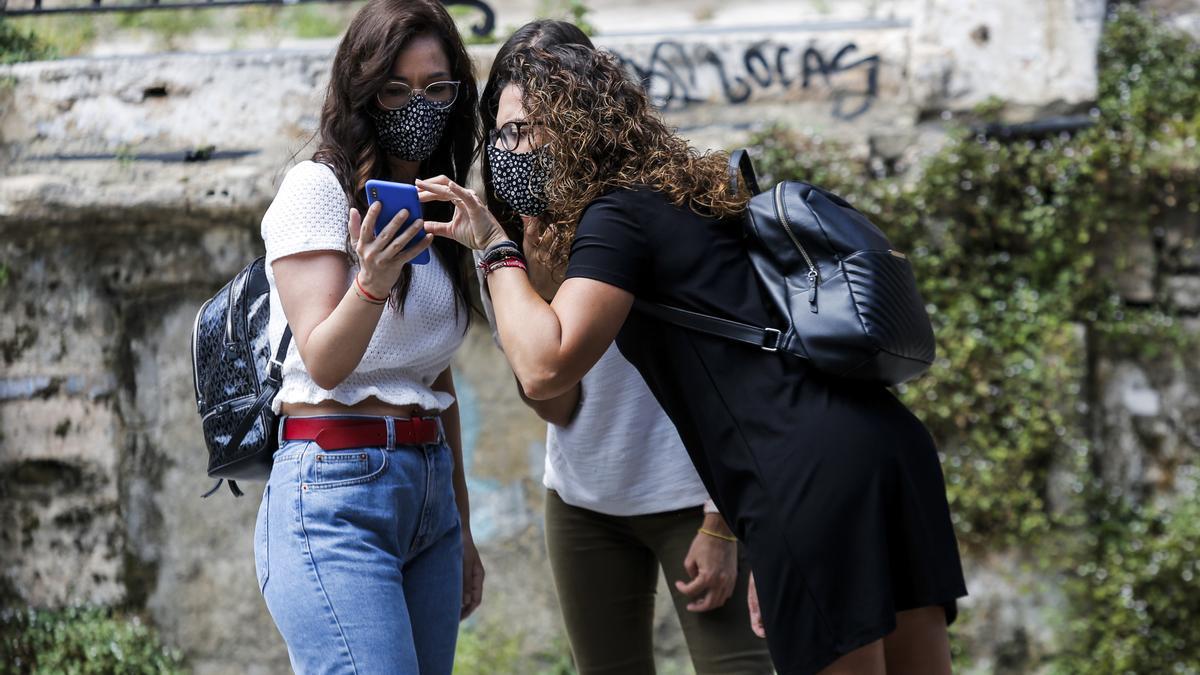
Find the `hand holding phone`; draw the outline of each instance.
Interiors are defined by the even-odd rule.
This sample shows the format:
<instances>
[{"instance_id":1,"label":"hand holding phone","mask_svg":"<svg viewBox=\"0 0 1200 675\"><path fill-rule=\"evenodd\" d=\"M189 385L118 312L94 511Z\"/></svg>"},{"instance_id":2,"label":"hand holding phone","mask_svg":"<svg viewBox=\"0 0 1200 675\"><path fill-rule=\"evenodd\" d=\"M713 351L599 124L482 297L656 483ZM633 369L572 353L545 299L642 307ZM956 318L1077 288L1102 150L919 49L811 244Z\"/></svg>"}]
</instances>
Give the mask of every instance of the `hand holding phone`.
<instances>
[{"instance_id":1,"label":"hand holding phone","mask_svg":"<svg viewBox=\"0 0 1200 675\"><path fill-rule=\"evenodd\" d=\"M368 180L365 187L368 204L373 204L377 201L381 203L381 210L375 222L375 235L379 234L401 210L408 210L408 215L401 227L396 231L397 235L407 229L417 220L422 218L422 211L417 189L414 185L378 180ZM430 252L426 249L409 262L413 264L427 264L430 260ZM426 235L423 228L404 249L406 250L420 244Z\"/></svg>"}]
</instances>

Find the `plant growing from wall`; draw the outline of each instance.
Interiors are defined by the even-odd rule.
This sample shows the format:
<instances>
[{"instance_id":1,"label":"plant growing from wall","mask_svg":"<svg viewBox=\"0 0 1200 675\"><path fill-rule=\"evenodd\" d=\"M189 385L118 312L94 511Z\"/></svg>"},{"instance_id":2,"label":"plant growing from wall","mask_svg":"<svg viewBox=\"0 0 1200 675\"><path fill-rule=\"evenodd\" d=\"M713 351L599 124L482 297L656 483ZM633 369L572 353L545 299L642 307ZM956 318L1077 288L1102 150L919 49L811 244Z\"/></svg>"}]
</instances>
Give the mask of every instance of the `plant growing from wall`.
<instances>
[{"instance_id":1,"label":"plant growing from wall","mask_svg":"<svg viewBox=\"0 0 1200 675\"><path fill-rule=\"evenodd\" d=\"M171 674L184 672L182 660L178 653L164 647L155 632L135 616L124 616L109 609L97 608L68 608L61 610L4 610L0 615L0 661L15 672L36 674L106 675L112 673L145 674Z\"/></svg>"},{"instance_id":2,"label":"plant growing from wall","mask_svg":"<svg viewBox=\"0 0 1200 675\"><path fill-rule=\"evenodd\" d=\"M19 62L40 60L54 57L54 51L32 31L24 29L10 21L0 15L0 66Z\"/></svg>"}]
</instances>

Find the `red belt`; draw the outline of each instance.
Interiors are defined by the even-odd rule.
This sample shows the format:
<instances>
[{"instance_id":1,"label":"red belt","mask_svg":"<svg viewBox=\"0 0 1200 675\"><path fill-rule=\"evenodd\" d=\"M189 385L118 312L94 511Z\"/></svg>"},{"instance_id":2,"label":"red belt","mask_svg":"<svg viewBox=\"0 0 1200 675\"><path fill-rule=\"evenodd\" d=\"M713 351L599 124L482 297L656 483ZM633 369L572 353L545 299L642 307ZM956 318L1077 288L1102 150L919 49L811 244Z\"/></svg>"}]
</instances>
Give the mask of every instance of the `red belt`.
<instances>
[{"instance_id":1,"label":"red belt","mask_svg":"<svg viewBox=\"0 0 1200 675\"><path fill-rule=\"evenodd\" d=\"M392 447L404 445L420 445L440 442L440 430L438 418L333 417L320 417L288 417L283 420L282 441L300 440L316 442L322 449L331 450L366 447ZM394 429L392 444L388 442L388 423L390 419Z\"/></svg>"}]
</instances>

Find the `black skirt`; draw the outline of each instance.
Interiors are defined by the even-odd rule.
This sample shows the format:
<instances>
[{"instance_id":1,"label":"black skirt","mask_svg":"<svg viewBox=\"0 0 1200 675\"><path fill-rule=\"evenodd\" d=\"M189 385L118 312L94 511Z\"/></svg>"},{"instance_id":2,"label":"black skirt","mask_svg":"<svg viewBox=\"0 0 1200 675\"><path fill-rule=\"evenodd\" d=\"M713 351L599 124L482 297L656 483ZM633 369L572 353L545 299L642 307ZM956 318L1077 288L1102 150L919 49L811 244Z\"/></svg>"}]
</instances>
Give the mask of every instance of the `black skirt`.
<instances>
[{"instance_id":1,"label":"black skirt","mask_svg":"<svg viewBox=\"0 0 1200 675\"><path fill-rule=\"evenodd\" d=\"M703 450L716 490L731 497L723 505L732 516L750 554L772 654L780 673L813 674L848 652L881 638L895 629L897 612L928 606L943 606L948 624L957 618L956 598L967 595L936 448L922 425L889 393L881 389L826 386L813 377L800 388L813 389L818 404L796 413L796 434L784 440L778 437L758 437L743 424L747 442ZM730 467L752 466L753 476L738 476Z\"/></svg>"}]
</instances>

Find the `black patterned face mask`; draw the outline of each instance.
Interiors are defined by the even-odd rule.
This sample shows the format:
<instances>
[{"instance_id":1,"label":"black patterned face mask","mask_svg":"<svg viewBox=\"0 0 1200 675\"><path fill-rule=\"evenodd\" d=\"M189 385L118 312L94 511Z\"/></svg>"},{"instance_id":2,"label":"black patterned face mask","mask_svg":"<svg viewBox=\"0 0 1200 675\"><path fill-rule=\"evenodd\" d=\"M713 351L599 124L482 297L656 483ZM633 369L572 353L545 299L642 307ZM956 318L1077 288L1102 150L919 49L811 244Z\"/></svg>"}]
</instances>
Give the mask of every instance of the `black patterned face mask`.
<instances>
[{"instance_id":1,"label":"black patterned face mask","mask_svg":"<svg viewBox=\"0 0 1200 675\"><path fill-rule=\"evenodd\" d=\"M492 188L497 198L501 199L520 215L531 216L539 216L548 209L548 201L545 195L545 186L549 177L549 158L544 146L530 152L520 153L510 151L489 144L486 149L491 174Z\"/></svg>"},{"instance_id":2,"label":"black patterned face mask","mask_svg":"<svg viewBox=\"0 0 1200 675\"><path fill-rule=\"evenodd\" d=\"M385 152L402 160L409 161L422 161L428 158L440 142L450 111L449 107L441 109L434 106L422 96L415 94L403 108L392 110L373 109L372 114L376 127L378 139Z\"/></svg>"}]
</instances>

